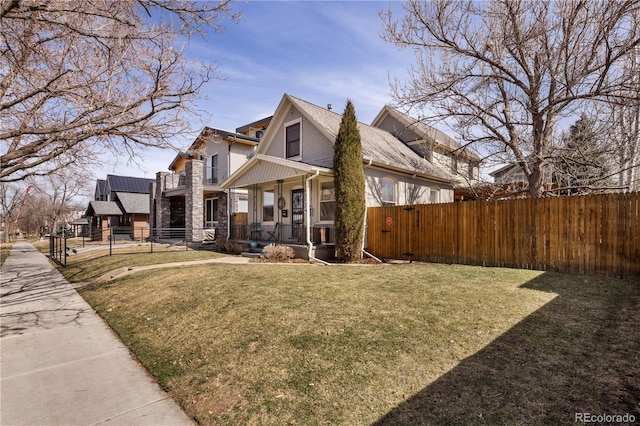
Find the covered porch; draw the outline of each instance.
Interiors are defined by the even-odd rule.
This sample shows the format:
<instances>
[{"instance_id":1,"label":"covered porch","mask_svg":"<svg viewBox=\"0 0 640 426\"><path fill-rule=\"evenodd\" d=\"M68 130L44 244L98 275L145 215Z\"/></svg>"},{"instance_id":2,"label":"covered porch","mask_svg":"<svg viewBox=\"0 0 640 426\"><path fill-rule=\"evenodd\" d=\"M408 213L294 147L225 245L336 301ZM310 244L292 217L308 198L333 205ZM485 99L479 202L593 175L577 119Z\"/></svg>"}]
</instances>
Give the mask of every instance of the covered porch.
<instances>
[{"instance_id":1,"label":"covered porch","mask_svg":"<svg viewBox=\"0 0 640 426\"><path fill-rule=\"evenodd\" d=\"M221 185L229 189L244 189L248 191L248 216L246 225L232 227L230 238L244 242L254 242L259 245L282 244L293 246L297 254L306 251L306 255L301 257L319 257L318 252L323 252L322 257L332 258L334 254L335 233L333 224L335 205L332 170L299 162L259 154L254 157Z\"/></svg>"}]
</instances>

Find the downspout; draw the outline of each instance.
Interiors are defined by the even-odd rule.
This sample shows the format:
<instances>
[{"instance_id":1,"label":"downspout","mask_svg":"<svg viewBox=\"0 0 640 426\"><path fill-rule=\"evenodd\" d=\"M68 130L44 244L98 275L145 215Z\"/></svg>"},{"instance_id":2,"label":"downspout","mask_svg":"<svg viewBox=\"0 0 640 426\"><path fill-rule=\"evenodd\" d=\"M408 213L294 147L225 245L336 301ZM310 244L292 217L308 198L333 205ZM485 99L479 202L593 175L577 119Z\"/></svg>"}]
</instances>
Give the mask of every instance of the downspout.
<instances>
[{"instance_id":1,"label":"downspout","mask_svg":"<svg viewBox=\"0 0 640 426\"><path fill-rule=\"evenodd\" d=\"M329 266L329 263L322 260L318 259L311 255L313 248L313 244L311 240L310 227L311 218L310 213L311 194L310 193L310 181L318 176L319 176L319 170L316 170L315 174L309 177L305 178L305 211L306 233L308 249L308 257L310 261L313 260Z\"/></svg>"}]
</instances>

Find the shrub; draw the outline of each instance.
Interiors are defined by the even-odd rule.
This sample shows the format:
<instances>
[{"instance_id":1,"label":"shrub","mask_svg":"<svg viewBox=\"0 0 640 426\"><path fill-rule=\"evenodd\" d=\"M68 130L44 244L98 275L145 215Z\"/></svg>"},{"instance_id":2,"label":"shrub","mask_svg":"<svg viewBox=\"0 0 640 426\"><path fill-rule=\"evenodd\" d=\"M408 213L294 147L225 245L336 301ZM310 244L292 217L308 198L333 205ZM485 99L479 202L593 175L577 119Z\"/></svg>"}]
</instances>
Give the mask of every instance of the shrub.
<instances>
[{"instance_id":1,"label":"shrub","mask_svg":"<svg viewBox=\"0 0 640 426\"><path fill-rule=\"evenodd\" d=\"M292 247L280 245L278 246L269 246L265 247L265 257L266 259L282 261L293 259L295 255Z\"/></svg>"},{"instance_id":2,"label":"shrub","mask_svg":"<svg viewBox=\"0 0 640 426\"><path fill-rule=\"evenodd\" d=\"M242 246L238 243L232 240L222 237L216 238L216 245L219 251L225 253L236 255L241 254L242 250Z\"/></svg>"}]
</instances>

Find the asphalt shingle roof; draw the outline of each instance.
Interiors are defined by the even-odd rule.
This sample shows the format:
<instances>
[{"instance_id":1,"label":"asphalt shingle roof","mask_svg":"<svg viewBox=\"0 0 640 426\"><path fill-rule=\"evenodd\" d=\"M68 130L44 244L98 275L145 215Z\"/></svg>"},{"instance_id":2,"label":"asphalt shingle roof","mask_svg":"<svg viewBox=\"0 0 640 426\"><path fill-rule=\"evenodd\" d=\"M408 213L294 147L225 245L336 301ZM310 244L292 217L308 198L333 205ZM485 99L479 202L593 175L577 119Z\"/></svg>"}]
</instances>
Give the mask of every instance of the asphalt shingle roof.
<instances>
[{"instance_id":1,"label":"asphalt shingle roof","mask_svg":"<svg viewBox=\"0 0 640 426\"><path fill-rule=\"evenodd\" d=\"M142 214L149 214L149 198L148 194L118 192L116 194L116 198L125 214L141 213Z\"/></svg>"},{"instance_id":2,"label":"asphalt shingle roof","mask_svg":"<svg viewBox=\"0 0 640 426\"><path fill-rule=\"evenodd\" d=\"M149 184L154 182L156 180L152 179L113 175L107 175L107 185L111 192L121 192L138 193L149 194Z\"/></svg>"},{"instance_id":3,"label":"asphalt shingle roof","mask_svg":"<svg viewBox=\"0 0 640 426\"><path fill-rule=\"evenodd\" d=\"M403 143L385 130L380 129L358 122L364 159L399 168L412 172L416 172L447 180L454 179L449 173L418 155ZM298 108L303 111L327 131L334 142L338 133L342 115L320 107L298 98L288 95L292 103Z\"/></svg>"},{"instance_id":4,"label":"asphalt shingle roof","mask_svg":"<svg viewBox=\"0 0 640 426\"><path fill-rule=\"evenodd\" d=\"M116 202L112 201L90 201L89 206L87 209L86 214L88 216L120 216L123 214L120 208Z\"/></svg>"}]
</instances>

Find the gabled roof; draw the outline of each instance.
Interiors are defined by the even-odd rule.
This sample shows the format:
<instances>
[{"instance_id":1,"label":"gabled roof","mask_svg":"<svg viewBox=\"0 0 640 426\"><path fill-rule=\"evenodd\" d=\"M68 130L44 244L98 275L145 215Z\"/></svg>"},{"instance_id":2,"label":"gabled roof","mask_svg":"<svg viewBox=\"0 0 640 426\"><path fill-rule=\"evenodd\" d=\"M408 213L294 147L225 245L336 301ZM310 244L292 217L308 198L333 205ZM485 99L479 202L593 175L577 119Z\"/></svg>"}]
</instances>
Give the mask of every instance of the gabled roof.
<instances>
[{"instance_id":1,"label":"gabled roof","mask_svg":"<svg viewBox=\"0 0 640 426\"><path fill-rule=\"evenodd\" d=\"M106 183L107 187L110 192L123 192L138 193L149 194L149 185L156 180L152 179L134 177L111 175L107 175Z\"/></svg>"},{"instance_id":2,"label":"gabled roof","mask_svg":"<svg viewBox=\"0 0 640 426\"><path fill-rule=\"evenodd\" d=\"M149 196L146 194L134 193L116 192L116 198L124 214L132 214L134 213L149 214Z\"/></svg>"},{"instance_id":3,"label":"gabled roof","mask_svg":"<svg viewBox=\"0 0 640 426\"><path fill-rule=\"evenodd\" d=\"M333 170L304 163L271 156L263 154L257 154L244 164L225 181L220 186L226 189L231 188L246 187L250 185L295 177L317 172L330 175Z\"/></svg>"},{"instance_id":4,"label":"gabled roof","mask_svg":"<svg viewBox=\"0 0 640 426\"><path fill-rule=\"evenodd\" d=\"M363 159L377 165L391 168L405 173L418 174L448 182L453 180L452 175L421 157L399 140L386 131L358 122L362 145ZM342 115L331 111L285 93L274 115L274 119L281 121L280 117L288 111L289 105L293 105L308 120L329 140L334 142L338 133ZM274 125L269 126L257 150L258 153L265 153L268 147L265 141L269 143L274 137L268 133L276 132L280 124L274 120Z\"/></svg>"},{"instance_id":5,"label":"gabled roof","mask_svg":"<svg viewBox=\"0 0 640 426\"><path fill-rule=\"evenodd\" d=\"M519 164L514 162L506 165L500 168L489 173L490 176L495 177L499 175L504 174L509 170L512 169L516 169L521 168Z\"/></svg>"},{"instance_id":6,"label":"gabled roof","mask_svg":"<svg viewBox=\"0 0 640 426\"><path fill-rule=\"evenodd\" d=\"M176 162L181 158L194 158L197 150L211 137L219 136L221 140L229 142L247 144L245 145L256 146L260 140L240 133L231 132L215 128L204 127L200 133L188 149L187 152L179 152L169 165L168 170L174 170Z\"/></svg>"},{"instance_id":7,"label":"gabled roof","mask_svg":"<svg viewBox=\"0 0 640 426\"><path fill-rule=\"evenodd\" d=\"M95 194L95 198L99 198L105 194L106 194L106 180L102 179L97 179L96 184Z\"/></svg>"},{"instance_id":8,"label":"gabled roof","mask_svg":"<svg viewBox=\"0 0 640 426\"><path fill-rule=\"evenodd\" d=\"M474 151L466 147L464 149L460 143L445 133L414 118L395 109L388 105L385 105L372 122L372 126L376 127L379 126L387 115L391 116L403 125L407 129L414 133L420 138L445 148L448 152L457 151L479 162L480 158Z\"/></svg>"},{"instance_id":9,"label":"gabled roof","mask_svg":"<svg viewBox=\"0 0 640 426\"><path fill-rule=\"evenodd\" d=\"M242 133L248 130L253 128L256 129L261 129L266 128L266 127L270 122L273 117L274 116L269 116L245 125L236 128L236 132L238 133Z\"/></svg>"},{"instance_id":10,"label":"gabled roof","mask_svg":"<svg viewBox=\"0 0 640 426\"><path fill-rule=\"evenodd\" d=\"M85 214L88 216L120 216L123 214L120 208L116 202L112 201L90 201L87 209Z\"/></svg>"}]
</instances>

